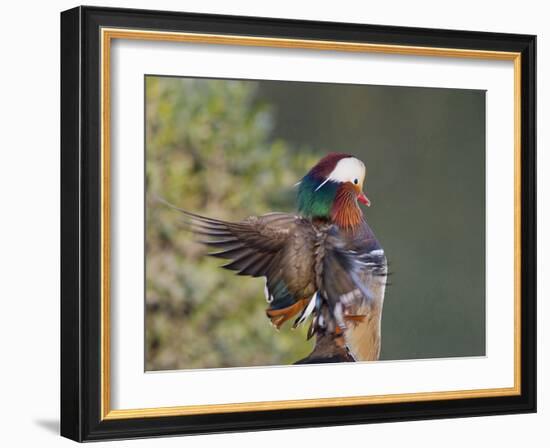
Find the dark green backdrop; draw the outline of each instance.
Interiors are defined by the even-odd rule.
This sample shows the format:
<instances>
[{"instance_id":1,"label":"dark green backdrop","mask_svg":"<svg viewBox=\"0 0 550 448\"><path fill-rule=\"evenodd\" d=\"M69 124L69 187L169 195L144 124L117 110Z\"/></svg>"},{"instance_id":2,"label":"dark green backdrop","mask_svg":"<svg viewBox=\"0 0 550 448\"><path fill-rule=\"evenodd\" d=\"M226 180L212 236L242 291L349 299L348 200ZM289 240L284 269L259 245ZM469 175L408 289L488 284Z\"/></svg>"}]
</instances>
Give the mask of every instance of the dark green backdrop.
<instances>
[{"instance_id":1,"label":"dark green backdrop","mask_svg":"<svg viewBox=\"0 0 550 448\"><path fill-rule=\"evenodd\" d=\"M366 212L367 218L383 245L389 258L392 284L387 291L383 317L382 359L485 355L485 92L468 90L375 86L345 86L329 84L263 82L260 88L260 96L276 106L274 134L295 144L351 152L366 162L368 170L366 189L373 204Z\"/></svg>"},{"instance_id":2,"label":"dark green backdrop","mask_svg":"<svg viewBox=\"0 0 550 448\"><path fill-rule=\"evenodd\" d=\"M264 81L193 80L150 76L146 78L147 117L147 227L146 366L147 370L279 364L289 364L310 350L310 344L303 341L303 332L273 331L264 315L262 280L237 278L230 272L218 269L220 262L204 259L204 252L180 226L179 216L153 201L156 194L182 207L215 217L237 219L274 209L288 211L293 209L293 185L315 160L330 151L350 152L364 161L367 167L366 192L373 205L364 214L384 247L389 260L391 276L384 306L382 360L485 355L485 91Z\"/></svg>"}]
</instances>

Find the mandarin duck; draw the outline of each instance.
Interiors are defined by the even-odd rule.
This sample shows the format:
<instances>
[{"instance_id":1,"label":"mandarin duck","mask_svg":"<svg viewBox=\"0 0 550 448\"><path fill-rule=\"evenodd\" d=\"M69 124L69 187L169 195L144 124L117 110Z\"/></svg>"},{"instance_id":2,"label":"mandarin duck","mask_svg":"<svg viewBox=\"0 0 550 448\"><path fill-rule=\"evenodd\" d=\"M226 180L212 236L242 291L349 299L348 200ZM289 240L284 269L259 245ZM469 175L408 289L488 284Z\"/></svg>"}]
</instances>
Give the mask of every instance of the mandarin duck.
<instances>
[{"instance_id":1,"label":"mandarin duck","mask_svg":"<svg viewBox=\"0 0 550 448\"><path fill-rule=\"evenodd\" d=\"M370 361L379 359L381 334L381 319L387 275L387 264L384 252L368 224L358 203L371 206L363 191L366 170L363 162L349 154L331 153L319 161L297 184L297 214L275 212L247 218L239 222L228 222L181 210L188 217L192 230L201 237L201 242L212 249L211 256L229 260L223 267L243 275L265 278L265 296L269 306L265 312L276 329L295 316L294 328L310 320L307 338L316 337L316 342L311 355L295 364L352 361Z\"/></svg>"}]
</instances>

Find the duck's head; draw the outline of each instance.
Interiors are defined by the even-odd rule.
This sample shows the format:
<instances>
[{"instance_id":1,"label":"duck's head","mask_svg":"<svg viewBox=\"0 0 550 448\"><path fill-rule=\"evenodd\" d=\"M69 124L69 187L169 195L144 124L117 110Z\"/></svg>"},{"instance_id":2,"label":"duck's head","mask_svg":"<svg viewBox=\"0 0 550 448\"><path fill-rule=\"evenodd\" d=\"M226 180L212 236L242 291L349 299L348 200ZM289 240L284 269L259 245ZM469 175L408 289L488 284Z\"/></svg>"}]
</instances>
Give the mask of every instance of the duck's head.
<instances>
[{"instance_id":1,"label":"duck's head","mask_svg":"<svg viewBox=\"0 0 550 448\"><path fill-rule=\"evenodd\" d=\"M332 220L341 227L347 228L355 226L361 222L362 214L358 201L370 207L370 202L363 192L363 185L365 180L366 172L364 163L352 155L339 153L330 153L318 162L299 182L298 195L298 208L300 213L306 217Z\"/></svg>"}]
</instances>

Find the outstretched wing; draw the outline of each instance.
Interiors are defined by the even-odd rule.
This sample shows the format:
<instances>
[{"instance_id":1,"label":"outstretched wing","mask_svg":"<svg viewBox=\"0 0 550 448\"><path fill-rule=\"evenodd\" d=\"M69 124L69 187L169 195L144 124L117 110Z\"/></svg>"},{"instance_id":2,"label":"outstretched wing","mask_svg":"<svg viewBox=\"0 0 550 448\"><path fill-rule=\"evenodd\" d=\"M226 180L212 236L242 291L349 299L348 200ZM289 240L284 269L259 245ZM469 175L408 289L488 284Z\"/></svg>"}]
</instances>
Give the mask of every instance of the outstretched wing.
<instances>
[{"instance_id":1,"label":"outstretched wing","mask_svg":"<svg viewBox=\"0 0 550 448\"><path fill-rule=\"evenodd\" d=\"M314 232L309 222L293 215L282 213L272 213L257 217L250 217L242 221L234 223L205 217L181 210L189 218L193 231L201 237L201 242L216 251L208 255L229 260L223 267L237 272L238 275L246 275L254 277L265 277L266 281L265 295L270 305L267 311L272 323L278 327L305 308L314 292L313 258Z\"/></svg>"},{"instance_id":2,"label":"outstretched wing","mask_svg":"<svg viewBox=\"0 0 550 448\"><path fill-rule=\"evenodd\" d=\"M224 268L236 271L238 275L249 275L255 277L265 276L275 256L284 246L287 241L289 233L294 224L295 218L290 215L279 213L274 213L260 217L250 217L243 221L235 223L205 217L187 212L184 213L191 218L192 230L197 234L207 238L200 239L202 243L214 249L210 256L231 260Z\"/></svg>"}]
</instances>

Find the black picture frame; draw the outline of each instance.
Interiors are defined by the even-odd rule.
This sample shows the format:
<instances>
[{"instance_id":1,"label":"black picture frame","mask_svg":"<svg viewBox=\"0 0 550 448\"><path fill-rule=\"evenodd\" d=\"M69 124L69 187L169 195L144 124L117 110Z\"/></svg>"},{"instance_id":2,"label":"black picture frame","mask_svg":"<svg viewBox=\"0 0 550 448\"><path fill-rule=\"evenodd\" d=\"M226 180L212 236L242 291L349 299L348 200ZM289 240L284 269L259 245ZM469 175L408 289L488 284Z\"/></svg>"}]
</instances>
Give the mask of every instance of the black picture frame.
<instances>
[{"instance_id":1,"label":"black picture frame","mask_svg":"<svg viewBox=\"0 0 550 448\"><path fill-rule=\"evenodd\" d=\"M305 427L536 412L536 176L535 144L536 138L536 36L526 35L290 20L92 7L78 7L61 13L61 435L79 441ZM412 46L514 52L521 53L521 349L521 394L510 396L310 408L118 419L101 419L101 258L100 247L101 227L100 142L101 134L100 31L102 27L298 39L323 41L358 42Z\"/></svg>"}]
</instances>

